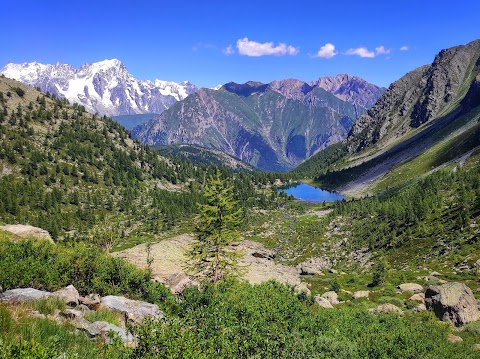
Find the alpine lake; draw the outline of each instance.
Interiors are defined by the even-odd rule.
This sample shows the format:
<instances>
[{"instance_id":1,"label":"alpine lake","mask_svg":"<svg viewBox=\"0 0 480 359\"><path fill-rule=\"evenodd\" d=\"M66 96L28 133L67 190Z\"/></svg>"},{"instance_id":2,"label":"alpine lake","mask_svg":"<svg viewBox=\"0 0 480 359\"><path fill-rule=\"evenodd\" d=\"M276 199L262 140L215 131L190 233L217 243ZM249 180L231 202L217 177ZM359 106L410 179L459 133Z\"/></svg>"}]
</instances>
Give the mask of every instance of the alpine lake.
<instances>
[{"instance_id":1,"label":"alpine lake","mask_svg":"<svg viewBox=\"0 0 480 359\"><path fill-rule=\"evenodd\" d=\"M288 195L291 195L297 199L302 201L314 203L329 202L334 202L343 200L345 197L337 192L333 192L325 190L303 183L296 183L291 185L280 188L277 190L284 192Z\"/></svg>"}]
</instances>

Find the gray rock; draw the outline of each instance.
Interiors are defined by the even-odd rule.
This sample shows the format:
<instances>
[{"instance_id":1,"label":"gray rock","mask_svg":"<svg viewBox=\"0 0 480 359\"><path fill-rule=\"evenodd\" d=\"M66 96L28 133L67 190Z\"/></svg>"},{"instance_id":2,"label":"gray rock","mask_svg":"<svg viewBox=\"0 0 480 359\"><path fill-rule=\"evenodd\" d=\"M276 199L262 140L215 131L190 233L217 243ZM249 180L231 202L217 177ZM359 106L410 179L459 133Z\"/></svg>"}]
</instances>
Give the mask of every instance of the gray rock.
<instances>
[{"instance_id":1,"label":"gray rock","mask_svg":"<svg viewBox=\"0 0 480 359\"><path fill-rule=\"evenodd\" d=\"M376 307L369 309L369 312L373 314L393 314L404 315L404 313L402 309L392 304L388 303L383 303L385 304L381 304Z\"/></svg>"},{"instance_id":2,"label":"gray rock","mask_svg":"<svg viewBox=\"0 0 480 359\"><path fill-rule=\"evenodd\" d=\"M330 270L332 266L331 262L327 260L320 258L313 258L308 260L297 265L297 267L302 275L322 275L324 270Z\"/></svg>"},{"instance_id":3,"label":"gray rock","mask_svg":"<svg viewBox=\"0 0 480 359\"><path fill-rule=\"evenodd\" d=\"M403 283L398 286L399 289L403 292L420 293L424 291L423 287L421 285L414 283Z\"/></svg>"},{"instance_id":4,"label":"gray rock","mask_svg":"<svg viewBox=\"0 0 480 359\"><path fill-rule=\"evenodd\" d=\"M452 334L448 334L448 337L447 338L450 343L459 343L463 341L464 340L460 337Z\"/></svg>"},{"instance_id":5,"label":"gray rock","mask_svg":"<svg viewBox=\"0 0 480 359\"><path fill-rule=\"evenodd\" d=\"M425 294L423 293L417 293L413 295L408 299L412 301L417 301L423 303L425 302Z\"/></svg>"},{"instance_id":6,"label":"gray rock","mask_svg":"<svg viewBox=\"0 0 480 359\"><path fill-rule=\"evenodd\" d=\"M339 304L338 298L338 294L336 292L332 291L329 291L321 295L321 297L326 299L333 305Z\"/></svg>"},{"instance_id":7,"label":"gray rock","mask_svg":"<svg viewBox=\"0 0 480 359\"><path fill-rule=\"evenodd\" d=\"M120 296L107 296L101 298L101 304L110 310L116 311L124 314L127 319L130 319L138 323L142 323L145 318L157 319L161 319L165 318L164 314L160 310L157 305L145 302L133 300Z\"/></svg>"},{"instance_id":8,"label":"gray rock","mask_svg":"<svg viewBox=\"0 0 480 359\"><path fill-rule=\"evenodd\" d=\"M427 309L432 308L439 319L449 321L457 327L460 327L470 322L480 319L480 311L478 310L477 303L472 291L465 284L456 282L448 283L439 286L430 286L425 293L425 301Z\"/></svg>"},{"instance_id":9,"label":"gray rock","mask_svg":"<svg viewBox=\"0 0 480 359\"><path fill-rule=\"evenodd\" d=\"M327 299L317 295L316 297L315 295L315 302L320 306L327 309L331 309L334 308L332 304Z\"/></svg>"},{"instance_id":10,"label":"gray rock","mask_svg":"<svg viewBox=\"0 0 480 359\"><path fill-rule=\"evenodd\" d=\"M427 310L427 309L424 303L420 303L420 304L413 308L412 311L416 313L422 312Z\"/></svg>"},{"instance_id":11,"label":"gray rock","mask_svg":"<svg viewBox=\"0 0 480 359\"><path fill-rule=\"evenodd\" d=\"M169 287L172 293L176 295L180 294L188 287L195 286L199 283L193 280L182 272L177 272L175 273L174 273L164 280L164 284L168 287Z\"/></svg>"},{"instance_id":12,"label":"gray rock","mask_svg":"<svg viewBox=\"0 0 480 359\"><path fill-rule=\"evenodd\" d=\"M75 309L84 313L89 313L93 311L94 310L92 310L85 305L84 304L80 304L76 306Z\"/></svg>"},{"instance_id":13,"label":"gray rock","mask_svg":"<svg viewBox=\"0 0 480 359\"><path fill-rule=\"evenodd\" d=\"M13 234L21 238L33 238L45 240L54 243L48 231L41 228L29 225L19 224L10 225L0 226L0 230L2 230Z\"/></svg>"},{"instance_id":14,"label":"gray rock","mask_svg":"<svg viewBox=\"0 0 480 359\"><path fill-rule=\"evenodd\" d=\"M90 309L95 309L101 302L101 297L97 294L90 294L84 297L79 297L79 303L80 303L86 306Z\"/></svg>"},{"instance_id":15,"label":"gray rock","mask_svg":"<svg viewBox=\"0 0 480 359\"><path fill-rule=\"evenodd\" d=\"M62 316L68 319L83 318L83 314L85 314L80 310L68 308L64 310L61 313Z\"/></svg>"},{"instance_id":16,"label":"gray rock","mask_svg":"<svg viewBox=\"0 0 480 359\"><path fill-rule=\"evenodd\" d=\"M370 291L366 290L367 291L357 291L353 293L352 297L355 299L364 298L368 298L370 294Z\"/></svg>"},{"instance_id":17,"label":"gray rock","mask_svg":"<svg viewBox=\"0 0 480 359\"><path fill-rule=\"evenodd\" d=\"M66 287L52 293L52 295L61 299L64 300L67 305L75 306L78 305L80 296L78 290L72 285L70 285Z\"/></svg>"},{"instance_id":18,"label":"gray rock","mask_svg":"<svg viewBox=\"0 0 480 359\"><path fill-rule=\"evenodd\" d=\"M128 344L135 343L135 337L127 332L126 330L115 325L107 322L97 321L92 323L82 318L75 319L71 322L74 326L74 327L87 333L92 337L100 337L107 343L111 343L109 332L113 333L114 336L118 336L122 341L123 343Z\"/></svg>"},{"instance_id":19,"label":"gray rock","mask_svg":"<svg viewBox=\"0 0 480 359\"><path fill-rule=\"evenodd\" d=\"M0 301L4 302L13 303L19 303L39 300L47 297L51 295L50 292L38 290L33 288L15 288L17 289L8 290L0 294Z\"/></svg>"}]
</instances>

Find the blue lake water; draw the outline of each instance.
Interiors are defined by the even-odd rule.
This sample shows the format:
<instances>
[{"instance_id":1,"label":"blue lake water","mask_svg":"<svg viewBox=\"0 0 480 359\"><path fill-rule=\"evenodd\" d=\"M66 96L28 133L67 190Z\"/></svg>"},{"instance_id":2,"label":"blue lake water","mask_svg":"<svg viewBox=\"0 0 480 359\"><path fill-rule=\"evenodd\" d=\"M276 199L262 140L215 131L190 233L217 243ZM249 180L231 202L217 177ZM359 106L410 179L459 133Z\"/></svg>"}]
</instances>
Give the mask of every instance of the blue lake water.
<instances>
[{"instance_id":1,"label":"blue lake water","mask_svg":"<svg viewBox=\"0 0 480 359\"><path fill-rule=\"evenodd\" d=\"M308 184L302 183L279 189L279 191L282 191L289 195L291 195L298 199L303 201L316 203L321 202L332 202L344 200L344 196L338 193L325 190L308 185Z\"/></svg>"}]
</instances>

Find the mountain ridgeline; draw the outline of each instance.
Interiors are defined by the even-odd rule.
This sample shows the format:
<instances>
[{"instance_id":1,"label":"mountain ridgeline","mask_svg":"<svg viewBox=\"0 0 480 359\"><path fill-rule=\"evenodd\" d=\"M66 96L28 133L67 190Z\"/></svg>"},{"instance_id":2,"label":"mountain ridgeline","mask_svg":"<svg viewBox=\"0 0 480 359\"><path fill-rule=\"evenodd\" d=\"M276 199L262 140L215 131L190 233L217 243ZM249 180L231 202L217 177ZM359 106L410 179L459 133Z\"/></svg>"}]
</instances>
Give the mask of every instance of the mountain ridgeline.
<instances>
[{"instance_id":1,"label":"mountain ridgeline","mask_svg":"<svg viewBox=\"0 0 480 359\"><path fill-rule=\"evenodd\" d=\"M285 171L294 167L321 149L344 139L358 115L365 112L367 106L376 100L383 90L358 78L345 75L340 75L335 78L326 78L308 83L293 79L272 82L268 84L256 82L248 82L244 84L228 83L217 90L201 89L184 100L177 103L158 117L133 129L132 133L134 137L147 144L194 144L223 151L240 159L262 170Z\"/></svg>"},{"instance_id":2,"label":"mountain ridgeline","mask_svg":"<svg viewBox=\"0 0 480 359\"><path fill-rule=\"evenodd\" d=\"M371 109L357 120L350 131L345 143L318 154L299 166L295 172L306 177L318 177L324 184L347 191L370 186L370 194L427 173L451 161L464 162L480 144L480 39L467 44L443 50L436 56L432 64L417 68L392 84Z\"/></svg>"}]
</instances>

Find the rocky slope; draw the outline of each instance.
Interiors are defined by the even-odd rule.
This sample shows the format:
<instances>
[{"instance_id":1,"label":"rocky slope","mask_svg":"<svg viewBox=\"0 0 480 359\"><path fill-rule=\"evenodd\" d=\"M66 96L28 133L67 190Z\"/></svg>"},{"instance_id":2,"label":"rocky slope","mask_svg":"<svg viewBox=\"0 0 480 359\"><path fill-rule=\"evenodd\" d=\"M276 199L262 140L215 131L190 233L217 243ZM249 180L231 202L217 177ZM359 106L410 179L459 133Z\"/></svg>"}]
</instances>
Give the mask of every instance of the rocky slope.
<instances>
[{"instance_id":1,"label":"rocky slope","mask_svg":"<svg viewBox=\"0 0 480 359\"><path fill-rule=\"evenodd\" d=\"M9 63L0 71L5 76L22 82L33 87L38 87L44 92L49 92L61 98L66 98L72 103L82 104L90 112L108 116L119 115L151 113L160 113L177 101L181 100L197 90L196 86L187 81L180 83L159 80L151 81L141 81L134 78L117 58L84 65L77 69L68 64L42 64L35 62L19 64Z\"/></svg>"},{"instance_id":2,"label":"rocky slope","mask_svg":"<svg viewBox=\"0 0 480 359\"><path fill-rule=\"evenodd\" d=\"M201 89L195 94L176 104L155 119L133 129L133 135L141 141L148 144L164 144L183 143L194 144L219 150L235 156L260 169L282 171L292 168L321 149L344 139L356 117L355 106L351 103L340 99L320 86L293 79L268 83L248 82L244 84L230 83L226 84L218 90ZM346 93L333 86L332 91ZM372 99L379 94L371 92Z\"/></svg>"},{"instance_id":3,"label":"rocky slope","mask_svg":"<svg viewBox=\"0 0 480 359\"><path fill-rule=\"evenodd\" d=\"M469 90L475 92L476 77L480 71L480 39L465 45L443 50L436 56L432 64L417 68L392 84L373 107L355 123L347 139L348 147L351 152L356 152L374 144L379 148L385 147L392 143L413 132L424 124L428 126L439 119L460 110L463 104L461 102Z\"/></svg>"},{"instance_id":4,"label":"rocky slope","mask_svg":"<svg viewBox=\"0 0 480 359\"><path fill-rule=\"evenodd\" d=\"M357 113L357 117L362 115L373 106L379 97L384 93L386 89L369 83L361 78L347 74L340 74L334 77L324 77L317 79L319 80L309 82L310 85L319 87L333 94L337 97L354 105Z\"/></svg>"},{"instance_id":5,"label":"rocky slope","mask_svg":"<svg viewBox=\"0 0 480 359\"><path fill-rule=\"evenodd\" d=\"M305 175L318 177L327 184L354 195L359 195L375 192L417 177L452 161L463 162L479 146L480 130L478 120L480 116L480 39L465 45L443 50L436 56L432 64L417 68L392 84L372 108L355 122L347 138L345 148L329 149L332 155L337 156L333 162L328 160L328 151L323 152L305 162L300 169L315 169L316 173L310 172ZM327 167L321 164L328 163Z\"/></svg>"}]
</instances>

